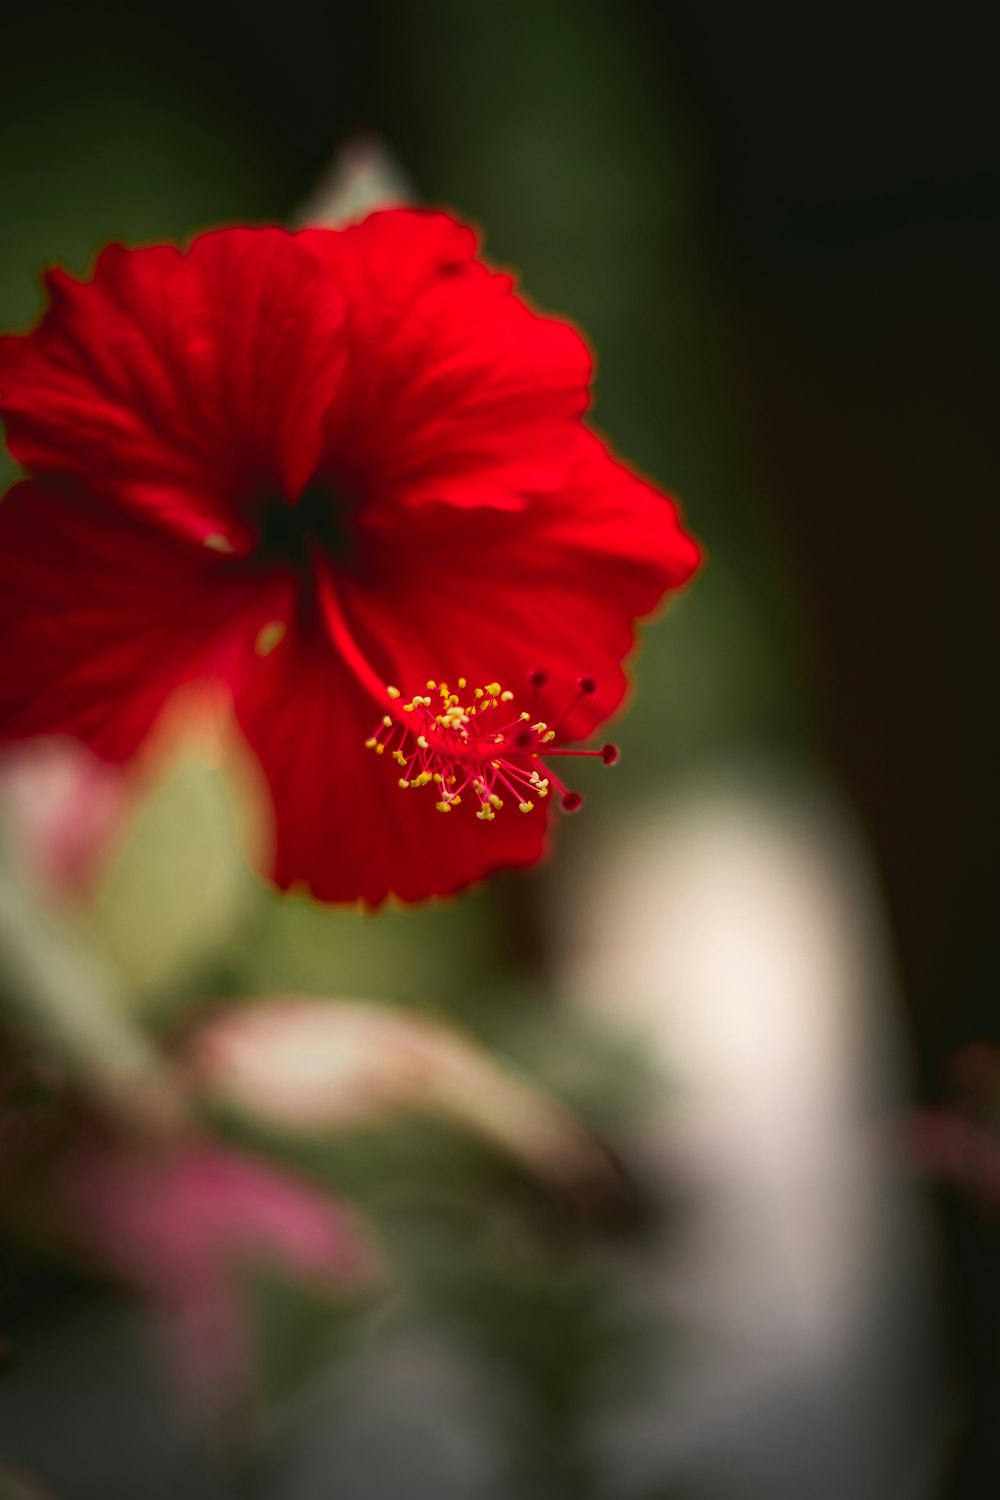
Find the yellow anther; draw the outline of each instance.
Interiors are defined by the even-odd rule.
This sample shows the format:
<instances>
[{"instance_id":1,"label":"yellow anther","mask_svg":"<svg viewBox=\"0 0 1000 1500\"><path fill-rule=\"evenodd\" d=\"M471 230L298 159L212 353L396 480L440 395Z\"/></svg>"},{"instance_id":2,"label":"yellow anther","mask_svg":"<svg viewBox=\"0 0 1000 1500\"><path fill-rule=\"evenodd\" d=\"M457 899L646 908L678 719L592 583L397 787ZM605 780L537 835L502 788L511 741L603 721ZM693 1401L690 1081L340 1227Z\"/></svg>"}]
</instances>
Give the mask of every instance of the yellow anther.
<instances>
[{"instance_id":1,"label":"yellow anther","mask_svg":"<svg viewBox=\"0 0 1000 1500\"><path fill-rule=\"evenodd\" d=\"M465 688L467 685L467 679L463 677L459 677L457 681L457 686L460 690Z\"/></svg>"},{"instance_id":2,"label":"yellow anther","mask_svg":"<svg viewBox=\"0 0 1000 1500\"><path fill-rule=\"evenodd\" d=\"M437 684L435 680L432 679L427 681L425 685L428 689L432 689L436 688Z\"/></svg>"},{"instance_id":3,"label":"yellow anther","mask_svg":"<svg viewBox=\"0 0 1000 1500\"><path fill-rule=\"evenodd\" d=\"M513 700L514 694L509 690L504 690L500 696L500 701L505 702L509 702Z\"/></svg>"},{"instance_id":4,"label":"yellow anther","mask_svg":"<svg viewBox=\"0 0 1000 1500\"><path fill-rule=\"evenodd\" d=\"M497 682L491 682L485 686L485 692L488 696L497 697L501 692L501 685Z\"/></svg>"},{"instance_id":5,"label":"yellow anther","mask_svg":"<svg viewBox=\"0 0 1000 1500\"><path fill-rule=\"evenodd\" d=\"M523 801L519 803L519 811L523 813L528 813L533 810L534 804L530 801Z\"/></svg>"},{"instance_id":6,"label":"yellow anther","mask_svg":"<svg viewBox=\"0 0 1000 1500\"><path fill-rule=\"evenodd\" d=\"M482 698L484 695L484 690L481 688L475 688L475 698Z\"/></svg>"},{"instance_id":7,"label":"yellow anther","mask_svg":"<svg viewBox=\"0 0 1000 1500\"><path fill-rule=\"evenodd\" d=\"M365 742L366 748L375 749L378 743L378 742L374 737L370 737Z\"/></svg>"},{"instance_id":8,"label":"yellow anther","mask_svg":"<svg viewBox=\"0 0 1000 1500\"><path fill-rule=\"evenodd\" d=\"M406 764L407 757L405 755L401 750L397 749L392 752L394 760L401 766Z\"/></svg>"},{"instance_id":9,"label":"yellow anther","mask_svg":"<svg viewBox=\"0 0 1000 1500\"><path fill-rule=\"evenodd\" d=\"M485 821L493 821L495 818L495 814L490 807L486 806L479 809L476 814L477 819Z\"/></svg>"},{"instance_id":10,"label":"yellow anther","mask_svg":"<svg viewBox=\"0 0 1000 1500\"><path fill-rule=\"evenodd\" d=\"M422 734L417 737L416 744L422 749L428 749L428 742L425 736Z\"/></svg>"},{"instance_id":11,"label":"yellow anther","mask_svg":"<svg viewBox=\"0 0 1000 1500\"><path fill-rule=\"evenodd\" d=\"M387 694L390 699L398 699L401 695L400 690L394 686L388 685L386 689Z\"/></svg>"},{"instance_id":12,"label":"yellow anther","mask_svg":"<svg viewBox=\"0 0 1000 1500\"><path fill-rule=\"evenodd\" d=\"M376 754L380 755L384 754L385 746L380 742L375 744L374 748Z\"/></svg>"},{"instance_id":13,"label":"yellow anther","mask_svg":"<svg viewBox=\"0 0 1000 1500\"><path fill-rule=\"evenodd\" d=\"M400 778L398 781L398 785L401 789L405 789L409 788L410 784L409 780L405 778Z\"/></svg>"},{"instance_id":14,"label":"yellow anther","mask_svg":"<svg viewBox=\"0 0 1000 1500\"><path fill-rule=\"evenodd\" d=\"M409 712L413 712L415 706L412 702L408 704L404 704L403 707L404 711Z\"/></svg>"},{"instance_id":15,"label":"yellow anther","mask_svg":"<svg viewBox=\"0 0 1000 1500\"><path fill-rule=\"evenodd\" d=\"M532 725L531 726L532 730L538 733L544 733L547 729L547 724L543 721L539 721Z\"/></svg>"},{"instance_id":16,"label":"yellow anther","mask_svg":"<svg viewBox=\"0 0 1000 1500\"><path fill-rule=\"evenodd\" d=\"M425 771L413 779L412 784L415 787L421 787L427 785L432 779L431 772Z\"/></svg>"},{"instance_id":17,"label":"yellow anther","mask_svg":"<svg viewBox=\"0 0 1000 1500\"><path fill-rule=\"evenodd\" d=\"M445 801L438 801L435 805L437 811L445 813L450 812L451 808L449 802Z\"/></svg>"},{"instance_id":18,"label":"yellow anther","mask_svg":"<svg viewBox=\"0 0 1000 1500\"><path fill-rule=\"evenodd\" d=\"M385 727L391 727L393 723L393 718L387 714L383 716L382 722Z\"/></svg>"},{"instance_id":19,"label":"yellow anther","mask_svg":"<svg viewBox=\"0 0 1000 1500\"><path fill-rule=\"evenodd\" d=\"M503 805L502 799L494 793L489 796L489 802L492 807L497 810L502 809Z\"/></svg>"},{"instance_id":20,"label":"yellow anther","mask_svg":"<svg viewBox=\"0 0 1000 1500\"><path fill-rule=\"evenodd\" d=\"M530 718L530 714L526 711L522 711L519 718L523 721L528 721Z\"/></svg>"},{"instance_id":21,"label":"yellow anther","mask_svg":"<svg viewBox=\"0 0 1000 1500\"><path fill-rule=\"evenodd\" d=\"M552 741L556 736L556 730L548 730L543 736L543 741L547 743Z\"/></svg>"},{"instance_id":22,"label":"yellow anther","mask_svg":"<svg viewBox=\"0 0 1000 1500\"><path fill-rule=\"evenodd\" d=\"M433 780L438 783L442 783L443 779L441 773L435 772L432 776Z\"/></svg>"}]
</instances>

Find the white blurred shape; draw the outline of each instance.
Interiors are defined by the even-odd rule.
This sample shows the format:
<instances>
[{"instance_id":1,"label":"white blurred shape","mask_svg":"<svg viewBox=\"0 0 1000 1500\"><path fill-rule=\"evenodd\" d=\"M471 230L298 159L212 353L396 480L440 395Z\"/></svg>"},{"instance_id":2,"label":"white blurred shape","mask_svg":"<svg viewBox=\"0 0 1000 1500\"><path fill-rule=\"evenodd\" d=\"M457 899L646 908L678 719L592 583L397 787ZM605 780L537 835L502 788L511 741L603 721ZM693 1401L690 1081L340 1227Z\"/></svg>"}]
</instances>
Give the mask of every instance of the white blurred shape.
<instances>
[{"instance_id":1,"label":"white blurred shape","mask_svg":"<svg viewBox=\"0 0 1000 1500\"><path fill-rule=\"evenodd\" d=\"M300 209L299 222L308 227L338 228L379 209L405 206L415 198L412 185L388 147L377 136L363 135L345 141L340 147L312 193Z\"/></svg>"},{"instance_id":2,"label":"white blurred shape","mask_svg":"<svg viewBox=\"0 0 1000 1500\"><path fill-rule=\"evenodd\" d=\"M748 1413L800 1396L803 1381L816 1383L823 1438L843 1450L814 1494L877 1494L878 1447L889 1431L870 1433L863 1386L849 1373L872 1363L872 1340L886 1337L881 1322L890 1263L896 1289L912 1282L914 1259L878 1142L874 1111L894 1097L898 1084L890 1040L893 983L879 906L863 855L831 800L786 780L766 787L751 782L701 787L617 830L575 881L565 915L565 983L584 1005L636 1036L663 1083L660 1108L643 1122L632 1148L654 1183L682 1185L691 1208L652 1296L684 1325L690 1350L659 1413L658 1446L691 1451L746 1442ZM803 1479L792 1456L784 1485L766 1465L754 1481L752 1456L745 1452L747 1496L771 1473L769 1496L793 1495ZM809 1440L792 1429L784 1436L790 1454ZM650 1436L631 1433L631 1451L642 1451ZM894 1354L879 1347L875 1364Z\"/></svg>"}]
</instances>

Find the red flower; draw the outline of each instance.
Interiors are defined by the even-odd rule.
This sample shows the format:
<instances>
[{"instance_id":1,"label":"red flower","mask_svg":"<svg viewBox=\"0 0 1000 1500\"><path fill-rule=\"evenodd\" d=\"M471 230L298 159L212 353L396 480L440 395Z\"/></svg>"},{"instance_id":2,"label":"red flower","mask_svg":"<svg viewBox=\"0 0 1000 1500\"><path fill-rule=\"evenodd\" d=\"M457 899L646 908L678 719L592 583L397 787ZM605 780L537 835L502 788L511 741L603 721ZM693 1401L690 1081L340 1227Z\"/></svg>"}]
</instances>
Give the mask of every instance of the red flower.
<instances>
[{"instance_id":1,"label":"red flower","mask_svg":"<svg viewBox=\"0 0 1000 1500\"><path fill-rule=\"evenodd\" d=\"M137 749L173 688L192 679L221 679L269 779L277 816L276 881L308 884L321 899L380 901L391 891L408 900L454 890L498 867L531 863L543 852L544 807L521 819L436 818L432 799L403 796L364 744L385 705L385 683L420 691L427 678L522 684L533 667L548 672L537 713L550 719L585 670L597 683L561 726L564 739L588 733L620 704L634 621L690 577L699 556L666 498L621 465L582 423L592 365L582 340L568 325L532 313L505 277L477 260L473 232L439 212L382 211L343 231L223 230L197 237L188 250L106 248L88 284L50 272L52 307L32 334L0 340L0 401L12 454L31 474L0 503L0 736L68 732L117 762Z\"/></svg>"}]
</instances>

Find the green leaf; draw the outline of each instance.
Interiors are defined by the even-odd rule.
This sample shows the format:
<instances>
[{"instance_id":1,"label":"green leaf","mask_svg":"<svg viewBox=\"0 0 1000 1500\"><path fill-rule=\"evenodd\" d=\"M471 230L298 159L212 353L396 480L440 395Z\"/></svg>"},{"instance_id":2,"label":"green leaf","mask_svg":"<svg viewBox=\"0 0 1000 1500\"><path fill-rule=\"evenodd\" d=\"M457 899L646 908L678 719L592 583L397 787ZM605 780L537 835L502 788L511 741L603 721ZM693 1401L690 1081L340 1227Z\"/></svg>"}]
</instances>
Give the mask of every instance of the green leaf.
<instances>
[{"instance_id":1,"label":"green leaf","mask_svg":"<svg viewBox=\"0 0 1000 1500\"><path fill-rule=\"evenodd\" d=\"M268 800L258 770L247 749L231 737L221 738L175 713L150 754L146 776L124 836L96 898L87 922L93 937L121 977L135 1004L146 1014L192 990L201 972L226 952L255 907L259 886L252 867L266 863L269 834Z\"/></svg>"}]
</instances>

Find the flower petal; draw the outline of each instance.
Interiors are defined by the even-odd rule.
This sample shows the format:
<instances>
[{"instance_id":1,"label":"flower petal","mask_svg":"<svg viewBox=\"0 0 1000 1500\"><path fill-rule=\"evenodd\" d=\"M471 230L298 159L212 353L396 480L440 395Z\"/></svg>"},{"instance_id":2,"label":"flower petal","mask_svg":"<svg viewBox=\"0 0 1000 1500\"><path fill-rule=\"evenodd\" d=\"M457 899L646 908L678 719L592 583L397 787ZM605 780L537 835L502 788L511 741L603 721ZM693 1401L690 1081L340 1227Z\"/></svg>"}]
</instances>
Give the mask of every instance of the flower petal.
<instances>
[{"instance_id":1,"label":"flower petal","mask_svg":"<svg viewBox=\"0 0 1000 1500\"><path fill-rule=\"evenodd\" d=\"M299 238L327 268L349 305L347 367L343 389L327 420L327 450L342 476L364 476L365 495L445 500L454 505L517 508L527 495L551 491L564 481L575 424L587 407L592 360L580 335L566 323L535 314L513 290L512 278L489 270L476 258L473 232L442 213L386 209L343 231L306 230Z\"/></svg>"},{"instance_id":2,"label":"flower petal","mask_svg":"<svg viewBox=\"0 0 1000 1500\"><path fill-rule=\"evenodd\" d=\"M449 506L424 507L419 530L385 522L376 546L383 568L380 586L342 576L335 585L358 648L381 676L410 694L428 679L467 677L472 684L497 679L520 695L532 670L544 668L549 682L538 702L541 716L554 723L575 696L579 676L593 677L598 688L564 720L565 737L579 739L612 715L626 692L622 664L634 644L633 623L689 579L699 560L698 545L682 530L673 501L617 462L594 436L585 433L576 441L574 468L565 488L519 512L462 513Z\"/></svg>"},{"instance_id":3,"label":"flower petal","mask_svg":"<svg viewBox=\"0 0 1000 1500\"><path fill-rule=\"evenodd\" d=\"M20 463L36 473L76 476L100 493L162 521L180 533L242 552L250 539L243 509L249 488L270 485L293 497L309 479L319 457L322 416L340 378L343 305L316 261L284 230L225 229L198 237L186 254L168 245L130 250L113 244L101 252L91 281L80 283L61 270L48 273L52 307L32 334L0 340L0 411L6 419L10 450Z\"/></svg>"},{"instance_id":4,"label":"flower petal","mask_svg":"<svg viewBox=\"0 0 1000 1500\"><path fill-rule=\"evenodd\" d=\"M209 677L234 683L256 661L254 645L264 624L288 614L292 605L289 580L253 577L233 571L231 561L173 538L144 522L102 506L76 488L25 481L0 501L0 732L6 740L60 732L82 740L108 760L126 759L145 737L169 693L184 682Z\"/></svg>"},{"instance_id":5,"label":"flower petal","mask_svg":"<svg viewBox=\"0 0 1000 1500\"><path fill-rule=\"evenodd\" d=\"M435 811L432 788L400 790L396 767L364 746L382 710L322 633L302 625L296 628L238 689L237 710L243 728L266 773L274 800L277 844L275 880L285 888L304 884L318 899L379 905L390 893L410 902L453 892L500 869L534 863L543 852L546 820L540 810L528 817L514 813L490 826L477 821L468 807L445 816Z\"/></svg>"}]
</instances>

